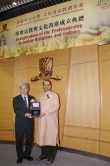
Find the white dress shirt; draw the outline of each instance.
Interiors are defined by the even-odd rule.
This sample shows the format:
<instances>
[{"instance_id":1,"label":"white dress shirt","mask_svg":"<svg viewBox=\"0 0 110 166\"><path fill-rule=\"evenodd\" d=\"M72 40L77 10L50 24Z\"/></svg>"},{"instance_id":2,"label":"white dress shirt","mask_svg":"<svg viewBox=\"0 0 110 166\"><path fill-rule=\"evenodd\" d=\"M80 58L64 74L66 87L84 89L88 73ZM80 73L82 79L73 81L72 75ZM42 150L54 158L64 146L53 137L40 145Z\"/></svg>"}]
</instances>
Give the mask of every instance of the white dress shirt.
<instances>
[{"instance_id":1,"label":"white dress shirt","mask_svg":"<svg viewBox=\"0 0 110 166\"><path fill-rule=\"evenodd\" d=\"M27 107L29 107L28 99L28 95L25 96L21 94L21 95L23 98L23 100L25 100L24 97L26 97Z\"/></svg>"}]
</instances>

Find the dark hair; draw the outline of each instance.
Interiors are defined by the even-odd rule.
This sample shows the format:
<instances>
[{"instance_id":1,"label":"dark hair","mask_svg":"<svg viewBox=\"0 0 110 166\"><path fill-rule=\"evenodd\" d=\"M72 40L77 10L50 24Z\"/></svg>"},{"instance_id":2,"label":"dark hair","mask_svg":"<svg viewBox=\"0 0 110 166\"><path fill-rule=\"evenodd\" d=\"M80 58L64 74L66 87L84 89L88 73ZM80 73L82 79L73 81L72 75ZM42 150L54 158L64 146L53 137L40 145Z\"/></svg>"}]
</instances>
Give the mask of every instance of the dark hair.
<instances>
[{"instance_id":1,"label":"dark hair","mask_svg":"<svg viewBox=\"0 0 110 166\"><path fill-rule=\"evenodd\" d=\"M47 79L43 81L43 86L45 82L48 81L52 87L52 82L49 80Z\"/></svg>"}]
</instances>

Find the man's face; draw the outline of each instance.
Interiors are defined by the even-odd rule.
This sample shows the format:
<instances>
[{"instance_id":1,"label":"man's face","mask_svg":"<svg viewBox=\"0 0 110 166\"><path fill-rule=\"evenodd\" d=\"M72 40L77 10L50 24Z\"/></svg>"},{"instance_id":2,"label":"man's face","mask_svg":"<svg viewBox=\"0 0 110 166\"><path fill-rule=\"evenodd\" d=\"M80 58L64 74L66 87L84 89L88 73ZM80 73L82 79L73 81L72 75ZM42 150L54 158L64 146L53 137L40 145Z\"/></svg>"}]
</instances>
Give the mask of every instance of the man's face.
<instances>
[{"instance_id":1,"label":"man's face","mask_svg":"<svg viewBox=\"0 0 110 166\"><path fill-rule=\"evenodd\" d=\"M51 87L50 82L46 81L45 81L43 85L43 88L45 92L47 92L51 90Z\"/></svg>"},{"instance_id":2,"label":"man's face","mask_svg":"<svg viewBox=\"0 0 110 166\"><path fill-rule=\"evenodd\" d=\"M27 95L29 89L24 85L23 85L18 89L20 89L20 93L23 95Z\"/></svg>"}]
</instances>

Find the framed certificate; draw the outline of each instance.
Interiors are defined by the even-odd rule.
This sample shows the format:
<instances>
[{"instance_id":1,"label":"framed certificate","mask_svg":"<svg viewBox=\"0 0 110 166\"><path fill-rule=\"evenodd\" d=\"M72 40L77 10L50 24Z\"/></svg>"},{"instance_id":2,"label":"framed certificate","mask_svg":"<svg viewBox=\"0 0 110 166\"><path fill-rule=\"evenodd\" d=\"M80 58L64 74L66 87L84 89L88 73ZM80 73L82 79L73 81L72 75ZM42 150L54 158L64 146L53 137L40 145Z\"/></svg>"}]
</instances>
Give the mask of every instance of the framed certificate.
<instances>
[{"instance_id":1,"label":"framed certificate","mask_svg":"<svg viewBox=\"0 0 110 166\"><path fill-rule=\"evenodd\" d=\"M34 118L38 118L40 115L40 102L33 102L31 103L32 109L32 117Z\"/></svg>"}]
</instances>

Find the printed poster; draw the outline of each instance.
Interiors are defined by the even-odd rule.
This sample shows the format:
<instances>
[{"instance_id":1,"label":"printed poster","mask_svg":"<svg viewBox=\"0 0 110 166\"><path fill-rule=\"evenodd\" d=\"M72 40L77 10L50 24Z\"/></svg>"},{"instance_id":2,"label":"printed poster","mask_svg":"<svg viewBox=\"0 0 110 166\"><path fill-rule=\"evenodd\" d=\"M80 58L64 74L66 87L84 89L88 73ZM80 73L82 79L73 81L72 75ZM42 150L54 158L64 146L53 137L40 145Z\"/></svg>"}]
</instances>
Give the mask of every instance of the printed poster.
<instances>
[{"instance_id":1,"label":"printed poster","mask_svg":"<svg viewBox=\"0 0 110 166\"><path fill-rule=\"evenodd\" d=\"M110 0L77 0L77 1L74 0L67 2L56 5L46 8L39 10L17 17L1 22L0 23L0 59L10 58L20 56L38 53L55 50L68 48L81 46L85 45L98 44L100 45L110 43Z\"/></svg>"}]
</instances>

